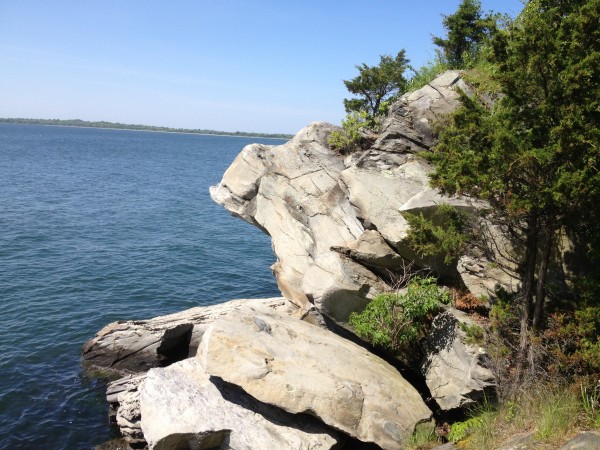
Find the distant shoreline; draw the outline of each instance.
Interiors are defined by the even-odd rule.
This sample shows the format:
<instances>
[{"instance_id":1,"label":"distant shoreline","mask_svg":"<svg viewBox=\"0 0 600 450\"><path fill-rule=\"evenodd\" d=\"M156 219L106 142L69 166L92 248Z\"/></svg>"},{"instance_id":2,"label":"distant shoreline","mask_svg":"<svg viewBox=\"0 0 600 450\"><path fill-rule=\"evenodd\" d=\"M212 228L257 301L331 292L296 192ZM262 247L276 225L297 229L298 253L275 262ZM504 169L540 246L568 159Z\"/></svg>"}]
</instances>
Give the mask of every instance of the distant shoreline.
<instances>
[{"instance_id":1,"label":"distant shoreline","mask_svg":"<svg viewBox=\"0 0 600 450\"><path fill-rule=\"evenodd\" d=\"M202 129L190 129L163 127L133 124L127 124L108 122L103 121L97 122L85 121L77 119L71 120L47 119L2 118L0 118L0 124L40 125L45 126L55 126L81 128L108 129L117 130L135 131L156 132L182 134L212 135L217 136L240 137L252 137L272 139L290 139L294 135L279 133L266 133L244 132L230 132Z\"/></svg>"}]
</instances>

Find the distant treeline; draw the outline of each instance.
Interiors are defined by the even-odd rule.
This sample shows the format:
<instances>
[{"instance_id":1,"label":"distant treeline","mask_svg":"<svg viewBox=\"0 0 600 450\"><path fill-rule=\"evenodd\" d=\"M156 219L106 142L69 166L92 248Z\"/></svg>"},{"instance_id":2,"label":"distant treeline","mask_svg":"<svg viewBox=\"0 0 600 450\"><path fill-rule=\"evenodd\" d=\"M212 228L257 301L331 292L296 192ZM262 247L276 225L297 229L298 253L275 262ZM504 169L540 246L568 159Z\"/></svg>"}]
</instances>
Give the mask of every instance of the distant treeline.
<instances>
[{"instance_id":1,"label":"distant treeline","mask_svg":"<svg viewBox=\"0 0 600 450\"><path fill-rule=\"evenodd\" d=\"M289 134L276 133L274 134L236 131L232 132L219 131L203 129L192 129L176 128L153 126L134 124L126 124L101 121L85 121L77 119L70 120L48 119L3 118L0 118L0 123L18 124L41 125L59 126L84 127L114 129L161 132L182 133L218 135L255 137L276 138L288 139L294 136Z\"/></svg>"}]
</instances>

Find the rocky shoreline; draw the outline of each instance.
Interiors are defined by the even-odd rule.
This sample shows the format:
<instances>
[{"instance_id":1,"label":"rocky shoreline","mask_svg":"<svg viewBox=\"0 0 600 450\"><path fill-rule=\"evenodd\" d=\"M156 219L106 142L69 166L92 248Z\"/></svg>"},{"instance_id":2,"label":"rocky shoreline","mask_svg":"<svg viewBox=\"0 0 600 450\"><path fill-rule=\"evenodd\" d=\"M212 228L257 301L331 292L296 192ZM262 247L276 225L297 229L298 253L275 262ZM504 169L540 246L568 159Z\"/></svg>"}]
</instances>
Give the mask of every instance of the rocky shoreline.
<instances>
[{"instance_id":1,"label":"rocky shoreline","mask_svg":"<svg viewBox=\"0 0 600 450\"><path fill-rule=\"evenodd\" d=\"M472 318L448 306L433 320L432 330L425 344L426 353L410 371L420 382L412 384L388 361L375 354L348 331L347 322L350 313L362 310L376 294L394 289L394 276L402 274L408 264L436 268L439 274L463 284L473 295L492 298L498 286L508 291L518 287L509 256L511 249L487 223L487 229L495 244L490 252L464 256L454 267L419 258L406 242L408 227L404 212L432 214L442 202L468 212L487 206L464 198L446 198L428 186L429 165L415 155L433 146L433 124L460 106L457 88L472 93L457 71L449 71L418 91L402 96L392 107L379 135L368 150L345 155L332 150L326 141L336 126L314 122L282 146L251 145L244 148L217 185L210 189L212 199L236 216L270 234L277 261L272 268L283 298L237 300L143 321L124 321L107 325L83 346L83 365L90 370L109 371L123 377L108 386L107 399L122 434L131 447L157 449L265 449L404 448L417 428L434 426L433 416L463 409L494 388L495 382L486 350L467 340L462 324L472 325Z\"/></svg>"}]
</instances>

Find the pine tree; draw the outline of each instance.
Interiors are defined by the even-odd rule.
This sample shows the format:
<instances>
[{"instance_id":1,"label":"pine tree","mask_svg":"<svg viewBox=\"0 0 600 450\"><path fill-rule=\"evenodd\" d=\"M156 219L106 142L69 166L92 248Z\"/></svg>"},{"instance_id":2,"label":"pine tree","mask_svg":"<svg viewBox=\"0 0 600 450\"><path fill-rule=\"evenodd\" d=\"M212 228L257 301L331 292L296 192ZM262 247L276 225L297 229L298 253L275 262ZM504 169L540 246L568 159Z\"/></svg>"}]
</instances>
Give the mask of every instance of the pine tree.
<instances>
[{"instance_id":1,"label":"pine tree","mask_svg":"<svg viewBox=\"0 0 600 450\"><path fill-rule=\"evenodd\" d=\"M359 72L358 76L350 80L344 80L344 83L349 92L359 96L359 98L345 99L344 104L347 113L355 112L365 112L372 118L382 113L382 103L397 93L404 92L408 83L404 74L409 67L409 61L405 56L405 49L398 52L395 58L389 55L381 55L379 65L371 67L364 63L356 66Z\"/></svg>"},{"instance_id":2,"label":"pine tree","mask_svg":"<svg viewBox=\"0 0 600 450\"><path fill-rule=\"evenodd\" d=\"M443 25L447 32L447 39L435 36L433 38L433 43L441 49L443 56L450 67L457 69L465 68L467 60L473 60L476 58L481 46L496 30L496 24L498 17L490 14L484 17L482 15L480 0L463 0L454 14L443 17Z\"/></svg>"},{"instance_id":3,"label":"pine tree","mask_svg":"<svg viewBox=\"0 0 600 450\"><path fill-rule=\"evenodd\" d=\"M495 213L520 232L525 249L521 262L521 346L524 351L528 345L528 330L543 326L548 264L559 230L570 229L597 240L600 229L600 88L600 0L531 0L513 24L494 38L494 49L503 96L491 110L474 99L463 96L463 107L453 116L451 126L441 132L439 144L430 156L436 167L432 180L433 184L448 193L462 193L489 200Z\"/></svg>"}]
</instances>

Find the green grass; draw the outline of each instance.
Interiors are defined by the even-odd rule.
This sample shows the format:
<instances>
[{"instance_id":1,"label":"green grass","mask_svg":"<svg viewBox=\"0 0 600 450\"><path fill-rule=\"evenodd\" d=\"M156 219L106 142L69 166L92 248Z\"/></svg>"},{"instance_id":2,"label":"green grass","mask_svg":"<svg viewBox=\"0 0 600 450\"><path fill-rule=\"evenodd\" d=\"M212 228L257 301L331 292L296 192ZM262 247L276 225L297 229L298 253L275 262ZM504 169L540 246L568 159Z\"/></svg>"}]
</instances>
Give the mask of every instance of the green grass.
<instances>
[{"instance_id":1,"label":"green grass","mask_svg":"<svg viewBox=\"0 0 600 450\"><path fill-rule=\"evenodd\" d=\"M405 447L406 450L428 450L440 445L440 443L435 432L435 424L431 423L418 424L414 433Z\"/></svg>"},{"instance_id":2,"label":"green grass","mask_svg":"<svg viewBox=\"0 0 600 450\"><path fill-rule=\"evenodd\" d=\"M573 387L539 386L534 390L525 392L519 398L494 407L487 402L473 409L469 418L465 421L454 423L447 438L461 449L478 450L486 450L496 448L503 442L520 433L534 432L534 437L539 445L559 446L577 430L596 428L598 424L589 416L591 399L595 393L579 394Z\"/></svg>"}]
</instances>

